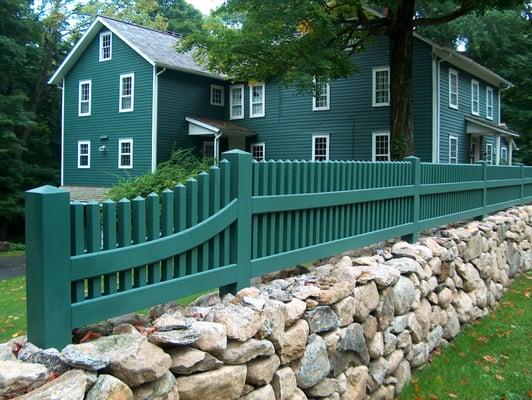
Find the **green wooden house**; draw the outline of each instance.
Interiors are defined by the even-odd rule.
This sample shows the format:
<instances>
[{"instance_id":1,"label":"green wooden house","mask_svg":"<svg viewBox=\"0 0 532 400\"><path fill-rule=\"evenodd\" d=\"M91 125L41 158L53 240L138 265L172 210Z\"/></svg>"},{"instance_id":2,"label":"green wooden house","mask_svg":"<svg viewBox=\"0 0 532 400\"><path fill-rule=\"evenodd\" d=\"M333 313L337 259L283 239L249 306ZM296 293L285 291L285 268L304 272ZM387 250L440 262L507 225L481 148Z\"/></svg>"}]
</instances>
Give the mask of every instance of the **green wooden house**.
<instances>
[{"instance_id":1,"label":"green wooden house","mask_svg":"<svg viewBox=\"0 0 532 400\"><path fill-rule=\"evenodd\" d=\"M274 81L251 84L230 82L195 63L191 54L176 53L177 36L105 17L97 17L48 82L62 88L61 185L78 191L85 188L78 197L92 197L122 178L154 171L158 163L166 160L174 147L195 147L201 155L218 157L222 151L235 148L251 151L255 159L358 160L386 161L390 159L389 110L389 74L387 38L383 37L353 60L359 67L358 73L346 79L326 82L316 78L316 94L301 94L294 88L287 88ZM414 85L413 98L415 153L424 161L440 163L470 163L483 159L492 164L511 164L517 134L500 121L500 92L512 86L507 80L458 52L442 47L416 33L414 44Z\"/></svg>"}]
</instances>

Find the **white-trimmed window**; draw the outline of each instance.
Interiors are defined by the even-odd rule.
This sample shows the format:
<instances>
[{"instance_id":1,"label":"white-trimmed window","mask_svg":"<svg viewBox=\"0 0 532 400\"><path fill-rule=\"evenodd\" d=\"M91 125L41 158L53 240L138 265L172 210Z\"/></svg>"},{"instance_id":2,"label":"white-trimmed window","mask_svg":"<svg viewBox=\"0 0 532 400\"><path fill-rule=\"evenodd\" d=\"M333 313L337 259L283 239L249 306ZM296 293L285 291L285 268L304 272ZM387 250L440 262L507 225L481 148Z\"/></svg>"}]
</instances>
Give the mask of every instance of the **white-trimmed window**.
<instances>
[{"instance_id":1,"label":"white-trimmed window","mask_svg":"<svg viewBox=\"0 0 532 400\"><path fill-rule=\"evenodd\" d=\"M253 159L257 161L261 161L265 160L265 143L255 143L251 145L251 151Z\"/></svg>"},{"instance_id":2,"label":"white-trimmed window","mask_svg":"<svg viewBox=\"0 0 532 400\"><path fill-rule=\"evenodd\" d=\"M204 141L203 144L203 155L204 157L213 158L214 156L214 141L210 140L208 141Z\"/></svg>"},{"instance_id":3,"label":"white-trimmed window","mask_svg":"<svg viewBox=\"0 0 532 400\"><path fill-rule=\"evenodd\" d=\"M486 159L487 164L493 164L493 146L491 143L487 143L485 148L486 150L485 161Z\"/></svg>"},{"instance_id":4,"label":"white-trimmed window","mask_svg":"<svg viewBox=\"0 0 532 400\"><path fill-rule=\"evenodd\" d=\"M230 88L230 119L244 119L244 86L241 84L237 85L232 85Z\"/></svg>"},{"instance_id":5,"label":"white-trimmed window","mask_svg":"<svg viewBox=\"0 0 532 400\"><path fill-rule=\"evenodd\" d=\"M84 80L79 82L79 97L78 116L91 116L91 100L92 80Z\"/></svg>"},{"instance_id":6,"label":"white-trimmed window","mask_svg":"<svg viewBox=\"0 0 532 400\"><path fill-rule=\"evenodd\" d=\"M312 161L325 161L329 160L329 135L312 135Z\"/></svg>"},{"instance_id":7,"label":"white-trimmed window","mask_svg":"<svg viewBox=\"0 0 532 400\"><path fill-rule=\"evenodd\" d=\"M450 69L449 70L449 78L448 76L449 84L449 107L451 108L458 109L459 83L458 73L456 70Z\"/></svg>"},{"instance_id":8,"label":"white-trimmed window","mask_svg":"<svg viewBox=\"0 0 532 400\"><path fill-rule=\"evenodd\" d=\"M373 132L372 149L372 161L390 161L390 136L389 132Z\"/></svg>"},{"instance_id":9,"label":"white-trimmed window","mask_svg":"<svg viewBox=\"0 0 532 400\"><path fill-rule=\"evenodd\" d=\"M134 110L134 73L120 75L120 81L119 112L130 112Z\"/></svg>"},{"instance_id":10,"label":"white-trimmed window","mask_svg":"<svg viewBox=\"0 0 532 400\"><path fill-rule=\"evenodd\" d=\"M219 85L211 84L210 89L210 103L211 105L220 106L224 106L224 87Z\"/></svg>"},{"instance_id":11,"label":"white-trimmed window","mask_svg":"<svg viewBox=\"0 0 532 400\"><path fill-rule=\"evenodd\" d=\"M78 141L78 168L90 168L90 141Z\"/></svg>"},{"instance_id":12,"label":"white-trimmed window","mask_svg":"<svg viewBox=\"0 0 532 400\"><path fill-rule=\"evenodd\" d=\"M454 136L449 136L449 163L453 164L457 164L458 162L458 138Z\"/></svg>"},{"instance_id":13,"label":"white-trimmed window","mask_svg":"<svg viewBox=\"0 0 532 400\"><path fill-rule=\"evenodd\" d=\"M314 80L313 111L317 111L328 110L330 109L330 84L328 81L318 77L317 76Z\"/></svg>"},{"instance_id":14,"label":"white-trimmed window","mask_svg":"<svg viewBox=\"0 0 532 400\"><path fill-rule=\"evenodd\" d=\"M100 44L99 49L100 49L99 54L99 60L100 62L104 61L111 60L112 56L112 33L110 32L101 32L99 38L100 39L99 46Z\"/></svg>"},{"instance_id":15,"label":"white-trimmed window","mask_svg":"<svg viewBox=\"0 0 532 400\"><path fill-rule=\"evenodd\" d=\"M119 139L118 158L118 168L123 169L131 169L133 166L133 139Z\"/></svg>"},{"instance_id":16,"label":"white-trimmed window","mask_svg":"<svg viewBox=\"0 0 532 400\"><path fill-rule=\"evenodd\" d=\"M486 87L486 118L492 120L494 117L493 113L494 107L494 101L493 88L491 87Z\"/></svg>"},{"instance_id":17,"label":"white-trimmed window","mask_svg":"<svg viewBox=\"0 0 532 400\"><path fill-rule=\"evenodd\" d=\"M377 67L373 69L373 95L372 99L373 103L373 107L385 106L389 106L390 92L390 72L389 67Z\"/></svg>"},{"instance_id":18,"label":"white-trimmed window","mask_svg":"<svg viewBox=\"0 0 532 400\"><path fill-rule=\"evenodd\" d=\"M471 80L471 113L478 116L480 111L479 90L479 82L476 80Z\"/></svg>"},{"instance_id":19,"label":"white-trimmed window","mask_svg":"<svg viewBox=\"0 0 532 400\"><path fill-rule=\"evenodd\" d=\"M506 146L502 146L501 148L500 159L500 164L506 165L507 163L508 165L508 151Z\"/></svg>"},{"instance_id":20,"label":"white-trimmed window","mask_svg":"<svg viewBox=\"0 0 532 400\"><path fill-rule=\"evenodd\" d=\"M249 86L250 98L250 118L263 117L265 116L265 83L256 83L258 84L253 84Z\"/></svg>"}]
</instances>

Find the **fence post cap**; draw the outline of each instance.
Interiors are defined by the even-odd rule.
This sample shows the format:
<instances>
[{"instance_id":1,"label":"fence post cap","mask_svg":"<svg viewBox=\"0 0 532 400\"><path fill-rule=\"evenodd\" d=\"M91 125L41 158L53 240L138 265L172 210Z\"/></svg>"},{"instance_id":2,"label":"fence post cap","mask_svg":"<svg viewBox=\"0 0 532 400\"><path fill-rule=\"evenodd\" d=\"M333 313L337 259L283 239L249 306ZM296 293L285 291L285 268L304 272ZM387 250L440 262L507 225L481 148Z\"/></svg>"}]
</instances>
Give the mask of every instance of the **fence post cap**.
<instances>
[{"instance_id":1,"label":"fence post cap","mask_svg":"<svg viewBox=\"0 0 532 400\"><path fill-rule=\"evenodd\" d=\"M45 185L27 191L26 193L46 194L65 193L69 193L69 192L63 189L53 186L49 185Z\"/></svg>"}]
</instances>

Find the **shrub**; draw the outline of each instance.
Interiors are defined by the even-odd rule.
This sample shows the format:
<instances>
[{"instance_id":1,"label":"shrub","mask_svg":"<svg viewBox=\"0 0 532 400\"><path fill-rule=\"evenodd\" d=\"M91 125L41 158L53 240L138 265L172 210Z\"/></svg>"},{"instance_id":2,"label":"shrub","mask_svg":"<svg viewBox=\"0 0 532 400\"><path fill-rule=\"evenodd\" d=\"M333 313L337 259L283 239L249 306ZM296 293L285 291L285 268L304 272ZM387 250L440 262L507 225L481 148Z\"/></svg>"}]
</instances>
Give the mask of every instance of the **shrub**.
<instances>
[{"instance_id":1,"label":"shrub","mask_svg":"<svg viewBox=\"0 0 532 400\"><path fill-rule=\"evenodd\" d=\"M137 177L122 179L113 187L109 190L109 197L113 200L117 201L123 198L132 199L138 196L144 197L153 192L160 193L165 189L174 187L177 183L184 183L187 179L207 170L212 164L212 160L198 157L193 153L193 149L175 149L168 160L158 165L155 172L142 175Z\"/></svg>"}]
</instances>

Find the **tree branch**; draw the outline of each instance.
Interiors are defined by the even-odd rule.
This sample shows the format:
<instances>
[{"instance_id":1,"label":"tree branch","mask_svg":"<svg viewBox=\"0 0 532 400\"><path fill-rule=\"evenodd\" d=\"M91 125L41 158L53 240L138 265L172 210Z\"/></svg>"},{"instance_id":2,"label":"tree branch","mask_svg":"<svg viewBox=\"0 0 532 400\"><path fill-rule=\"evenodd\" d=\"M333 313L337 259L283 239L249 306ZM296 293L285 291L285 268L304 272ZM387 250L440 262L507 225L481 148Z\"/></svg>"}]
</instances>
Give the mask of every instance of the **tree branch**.
<instances>
[{"instance_id":1,"label":"tree branch","mask_svg":"<svg viewBox=\"0 0 532 400\"><path fill-rule=\"evenodd\" d=\"M475 5L474 1L469 0L465 3L458 9L448 14L437 17L426 17L413 20L415 26L423 26L443 24L451 21L466 14L474 9Z\"/></svg>"}]
</instances>

